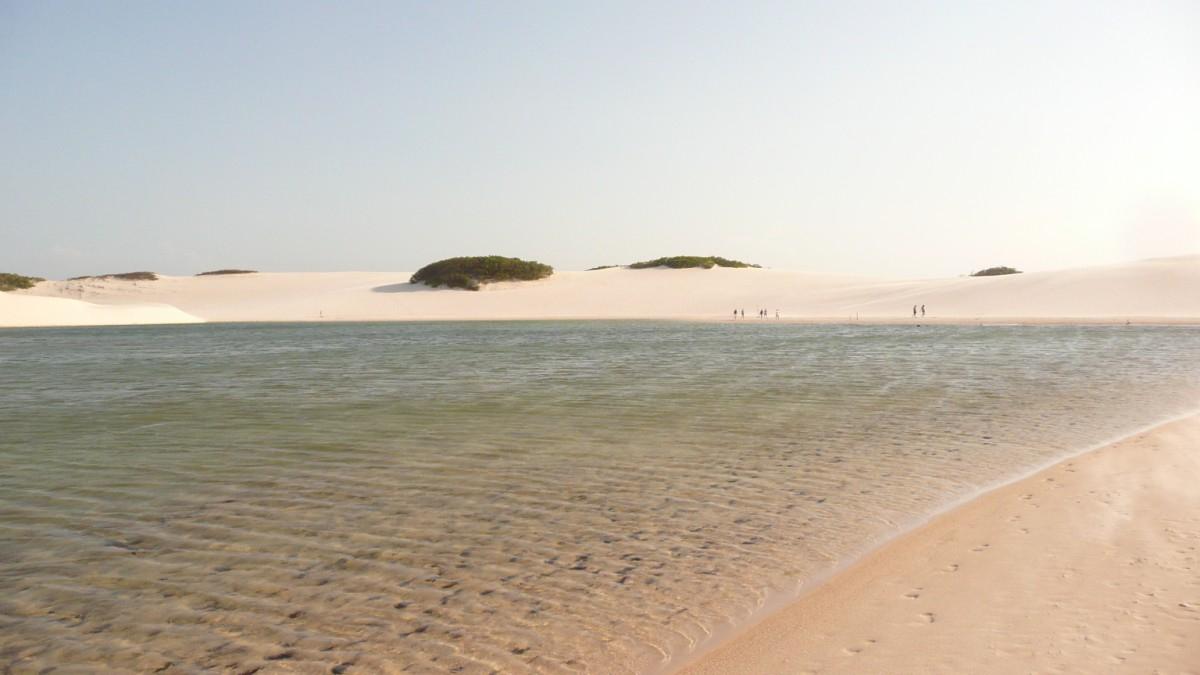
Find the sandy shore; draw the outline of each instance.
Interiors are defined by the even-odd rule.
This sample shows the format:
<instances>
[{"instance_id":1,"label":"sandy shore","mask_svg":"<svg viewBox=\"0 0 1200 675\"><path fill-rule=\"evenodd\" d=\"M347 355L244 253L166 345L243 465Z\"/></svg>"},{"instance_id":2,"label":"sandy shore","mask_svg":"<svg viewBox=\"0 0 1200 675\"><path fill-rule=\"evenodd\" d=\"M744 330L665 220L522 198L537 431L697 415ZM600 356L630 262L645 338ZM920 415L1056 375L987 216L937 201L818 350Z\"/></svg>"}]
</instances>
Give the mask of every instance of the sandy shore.
<instances>
[{"instance_id":1,"label":"sandy shore","mask_svg":"<svg viewBox=\"0 0 1200 675\"><path fill-rule=\"evenodd\" d=\"M926 673L1029 672L1200 672L1200 416L1191 416L1076 457L969 502L873 552L793 604L750 627L680 670L687 674L850 672Z\"/></svg>"},{"instance_id":2,"label":"sandy shore","mask_svg":"<svg viewBox=\"0 0 1200 675\"><path fill-rule=\"evenodd\" d=\"M903 280L891 280L768 269L609 269L583 272L561 271L541 281L489 284L480 292L429 288L408 283L408 272L265 273L194 277L165 276L155 281L96 279L42 282L32 289L3 294L14 297L42 296L101 306L137 305L142 316L150 308L166 305L207 321L365 321L512 319L652 319L731 320L733 309L744 309L750 322L761 307L788 320L831 322L913 322L912 306L926 305L927 315L916 320L925 322L1084 323L1186 323L1200 321L1200 256L1184 256L1106 266L995 277ZM0 306L0 325L56 325L78 322L66 311L60 320L32 313L10 302ZM86 316L95 312L82 304L74 315Z\"/></svg>"}]
</instances>

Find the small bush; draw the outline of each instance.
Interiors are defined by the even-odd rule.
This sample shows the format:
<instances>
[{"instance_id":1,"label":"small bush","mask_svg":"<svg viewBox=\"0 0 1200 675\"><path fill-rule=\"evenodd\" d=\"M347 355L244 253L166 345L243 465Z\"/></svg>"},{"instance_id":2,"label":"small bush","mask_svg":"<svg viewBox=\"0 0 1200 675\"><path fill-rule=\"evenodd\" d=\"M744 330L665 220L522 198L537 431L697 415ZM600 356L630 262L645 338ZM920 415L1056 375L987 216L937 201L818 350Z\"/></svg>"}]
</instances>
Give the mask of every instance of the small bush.
<instances>
[{"instance_id":1,"label":"small bush","mask_svg":"<svg viewBox=\"0 0 1200 675\"><path fill-rule=\"evenodd\" d=\"M1021 271L1011 267L1002 266L983 269L973 273L969 276L977 277L1017 274L1023 273Z\"/></svg>"},{"instance_id":2,"label":"small bush","mask_svg":"<svg viewBox=\"0 0 1200 675\"><path fill-rule=\"evenodd\" d=\"M195 276L231 275L257 273L257 270L227 269L222 269L218 270L208 271L196 274Z\"/></svg>"},{"instance_id":3,"label":"small bush","mask_svg":"<svg viewBox=\"0 0 1200 675\"><path fill-rule=\"evenodd\" d=\"M21 275L13 273L0 273L0 292L31 288L38 282L44 281L44 278Z\"/></svg>"},{"instance_id":4,"label":"small bush","mask_svg":"<svg viewBox=\"0 0 1200 675\"><path fill-rule=\"evenodd\" d=\"M158 275L156 273L147 271L139 271L133 272L106 275L106 278L131 281L153 281L158 279Z\"/></svg>"},{"instance_id":5,"label":"small bush","mask_svg":"<svg viewBox=\"0 0 1200 675\"><path fill-rule=\"evenodd\" d=\"M77 280L100 279L111 279L127 281L153 281L158 279L157 273L146 271L134 272L85 276L72 277L68 280L74 281Z\"/></svg>"},{"instance_id":6,"label":"small bush","mask_svg":"<svg viewBox=\"0 0 1200 675\"><path fill-rule=\"evenodd\" d=\"M740 261L727 259L717 256L672 256L634 263L628 266L633 269L641 269L659 267L665 267L677 269L690 268L698 268L710 269L715 266L733 268L759 268L760 265L747 263Z\"/></svg>"},{"instance_id":7,"label":"small bush","mask_svg":"<svg viewBox=\"0 0 1200 675\"><path fill-rule=\"evenodd\" d=\"M619 267L618 265L604 265L591 268L585 271L595 271L614 268Z\"/></svg>"},{"instance_id":8,"label":"small bush","mask_svg":"<svg viewBox=\"0 0 1200 675\"><path fill-rule=\"evenodd\" d=\"M553 267L538 262L499 256L477 256L475 257L458 257L446 259L429 264L417 271L410 279L410 283L423 283L434 288L442 286L478 291L481 284L502 281L535 280L550 276L553 272Z\"/></svg>"}]
</instances>

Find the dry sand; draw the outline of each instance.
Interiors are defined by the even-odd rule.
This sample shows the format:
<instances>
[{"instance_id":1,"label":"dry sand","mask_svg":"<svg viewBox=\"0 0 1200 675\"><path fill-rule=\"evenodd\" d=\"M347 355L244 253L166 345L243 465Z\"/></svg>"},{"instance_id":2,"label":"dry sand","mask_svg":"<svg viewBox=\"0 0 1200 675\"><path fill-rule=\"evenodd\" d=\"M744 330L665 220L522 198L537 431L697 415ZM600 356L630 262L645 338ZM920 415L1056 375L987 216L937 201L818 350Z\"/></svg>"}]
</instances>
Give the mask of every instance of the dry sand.
<instances>
[{"instance_id":1,"label":"dry sand","mask_svg":"<svg viewBox=\"0 0 1200 675\"><path fill-rule=\"evenodd\" d=\"M924 321L1077 321L1200 322L1200 255L1108 266L997 277L894 281L765 269L632 270L621 268L584 272L560 272L542 281L491 284L479 292L430 288L408 284L409 272L270 273L195 277L164 277L156 281L83 280L42 282L32 289L6 294L49 296L109 305L159 303L208 321L262 321L597 318L731 319L733 308L746 309L749 320L758 309L779 310L785 319L836 321L911 321L911 306L926 304L929 314ZM0 306L0 325L54 325L52 316L28 317L10 303Z\"/></svg>"},{"instance_id":2,"label":"dry sand","mask_svg":"<svg viewBox=\"0 0 1200 675\"><path fill-rule=\"evenodd\" d=\"M15 293L0 293L0 326L65 326L199 323L204 321L168 304L150 303L101 304L60 297L40 297Z\"/></svg>"},{"instance_id":3,"label":"dry sand","mask_svg":"<svg viewBox=\"0 0 1200 675\"><path fill-rule=\"evenodd\" d=\"M800 600L751 627L681 670L688 674L839 672L847 673L1114 672L1200 672L1200 416L1192 416L1062 462L1035 475L982 496L873 552Z\"/></svg>"}]
</instances>

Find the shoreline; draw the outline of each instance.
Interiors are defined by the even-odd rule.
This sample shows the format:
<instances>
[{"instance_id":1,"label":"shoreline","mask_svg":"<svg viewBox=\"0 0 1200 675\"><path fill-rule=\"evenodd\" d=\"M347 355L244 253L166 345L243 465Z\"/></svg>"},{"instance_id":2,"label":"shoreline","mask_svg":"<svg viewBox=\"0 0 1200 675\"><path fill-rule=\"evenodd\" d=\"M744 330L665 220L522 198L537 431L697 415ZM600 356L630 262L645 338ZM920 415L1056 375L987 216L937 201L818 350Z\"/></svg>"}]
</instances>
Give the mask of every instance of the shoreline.
<instances>
[{"instance_id":1,"label":"shoreline","mask_svg":"<svg viewBox=\"0 0 1200 675\"><path fill-rule=\"evenodd\" d=\"M857 326L911 326L915 328L930 326L965 326L988 327L1019 326L1132 326L1143 327L1168 326L1200 326L1200 317L980 317L974 318L952 317L929 317L918 320L904 318L868 317L852 320L836 317L805 317L733 320L726 317L698 316L627 316L531 316L527 317L428 317L341 319L271 319L221 320L109 323L0 325L0 330L120 327L134 326L215 325L364 324L402 324L508 322L647 322L714 324Z\"/></svg>"},{"instance_id":2,"label":"shoreline","mask_svg":"<svg viewBox=\"0 0 1200 675\"><path fill-rule=\"evenodd\" d=\"M1076 530L1068 528L1046 542L1030 536L1034 522L1043 530L1062 529L1061 520L1092 516L1058 503L1068 514L1034 520L1024 513L1009 513L1034 505L1049 484L1060 490L1085 467L1101 479L1112 478L1099 466L1116 454L1124 469L1138 450L1172 441L1173 453L1167 461L1188 464L1183 480L1189 487L1200 482L1200 411L1193 409L1084 448L969 493L867 545L863 551L774 601L769 600L741 625L715 631L710 639L680 659L663 663L660 671L675 674L794 672L876 672L953 671L1053 669L1047 654L1024 653L1030 661L1014 667L1011 652L1002 668L991 661L1004 650L962 654L963 632L978 634L968 622L949 627L939 616L956 614L971 618L978 587L999 588L992 593L1004 596L1006 586L985 572L1021 575L1026 569L1025 550L1006 550L985 541L966 552L946 550L964 538L1013 540L1013 529L1038 553L1069 541ZM1192 614L1193 623L1182 644L1196 644L1186 661L1153 664L1158 668L1200 663L1200 580L1194 580L1192 597L1182 598L1177 607ZM949 636L943 653L927 651L912 641L923 638L913 629L930 629L937 623ZM988 570L972 572L963 561L934 565L939 557L963 558L988 551L996 560ZM1023 623L1035 614L1046 624L1045 616L1017 602L1006 606L988 605L988 612L1019 614ZM1189 561L1195 561L1200 539L1200 517L1193 517L1187 535L1191 544ZM1191 488L1187 504L1180 511L1195 513L1200 506L1200 490ZM1111 662L1087 664L1064 657L1066 668L1112 668ZM1084 489L1089 495L1110 487L1093 475ZM921 598L935 593L941 596L923 612L913 613ZM1014 590L1038 595L1040 577ZM1055 597L1058 608L1082 594L1069 592ZM1108 570L1092 570L1089 578L1104 579ZM993 642L1007 636L1001 631L989 633ZM1057 626L1043 626L1043 634L1054 634ZM854 634L873 635L850 644ZM1012 527L1023 518L1030 527ZM1174 476L1167 467L1150 468ZM1083 558L1095 557L1093 551L1083 550ZM893 620L895 614L905 615L906 621ZM942 663L939 659L957 659L958 663Z\"/></svg>"}]
</instances>

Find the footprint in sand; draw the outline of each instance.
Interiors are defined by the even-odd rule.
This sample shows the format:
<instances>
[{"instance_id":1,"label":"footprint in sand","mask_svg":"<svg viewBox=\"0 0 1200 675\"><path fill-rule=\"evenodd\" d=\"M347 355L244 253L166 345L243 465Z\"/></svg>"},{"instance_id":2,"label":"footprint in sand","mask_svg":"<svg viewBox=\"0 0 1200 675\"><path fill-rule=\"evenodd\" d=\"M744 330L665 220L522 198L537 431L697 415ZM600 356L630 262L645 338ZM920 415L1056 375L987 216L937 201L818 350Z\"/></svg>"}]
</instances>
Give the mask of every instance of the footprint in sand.
<instances>
[{"instance_id":1,"label":"footprint in sand","mask_svg":"<svg viewBox=\"0 0 1200 675\"><path fill-rule=\"evenodd\" d=\"M905 593L903 597L909 599L916 599L920 597L920 592L922 589L919 588L912 590L907 593Z\"/></svg>"},{"instance_id":2,"label":"footprint in sand","mask_svg":"<svg viewBox=\"0 0 1200 675\"><path fill-rule=\"evenodd\" d=\"M943 568L943 571L949 573L957 572L961 566L957 563L953 563Z\"/></svg>"},{"instance_id":3,"label":"footprint in sand","mask_svg":"<svg viewBox=\"0 0 1200 675\"><path fill-rule=\"evenodd\" d=\"M972 552L982 552L991 547L989 543L985 543L971 549Z\"/></svg>"},{"instance_id":4,"label":"footprint in sand","mask_svg":"<svg viewBox=\"0 0 1200 675\"><path fill-rule=\"evenodd\" d=\"M926 626L935 623L936 617L934 613L930 612L924 612L917 615L909 625L914 626Z\"/></svg>"},{"instance_id":5,"label":"footprint in sand","mask_svg":"<svg viewBox=\"0 0 1200 675\"><path fill-rule=\"evenodd\" d=\"M843 648L843 652L848 655L853 656L858 654L877 642L873 639L865 639L862 643Z\"/></svg>"}]
</instances>

